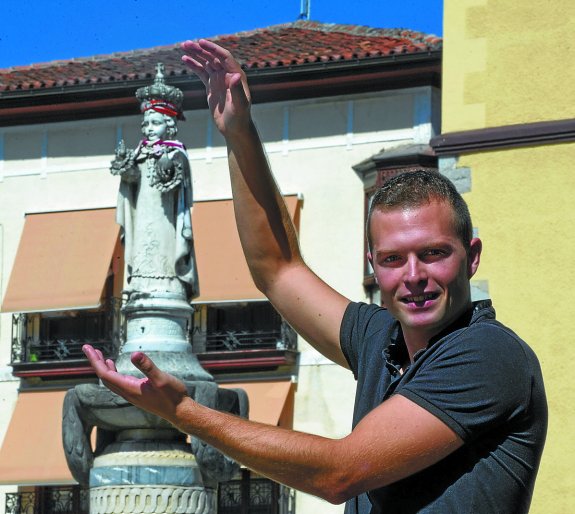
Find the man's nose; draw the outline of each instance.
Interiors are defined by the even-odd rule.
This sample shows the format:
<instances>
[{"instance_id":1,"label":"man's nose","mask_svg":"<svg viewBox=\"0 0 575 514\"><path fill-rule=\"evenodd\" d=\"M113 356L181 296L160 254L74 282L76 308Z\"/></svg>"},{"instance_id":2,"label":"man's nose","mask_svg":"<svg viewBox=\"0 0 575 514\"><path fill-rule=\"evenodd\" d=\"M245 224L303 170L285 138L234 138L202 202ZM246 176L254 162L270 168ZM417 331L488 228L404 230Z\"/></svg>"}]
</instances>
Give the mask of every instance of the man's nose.
<instances>
[{"instance_id":1,"label":"man's nose","mask_svg":"<svg viewBox=\"0 0 575 514\"><path fill-rule=\"evenodd\" d=\"M415 284L419 284L427 280L427 275L425 267L425 264L420 261L416 256L411 256L413 257L409 257L406 266L405 279L406 283Z\"/></svg>"}]
</instances>

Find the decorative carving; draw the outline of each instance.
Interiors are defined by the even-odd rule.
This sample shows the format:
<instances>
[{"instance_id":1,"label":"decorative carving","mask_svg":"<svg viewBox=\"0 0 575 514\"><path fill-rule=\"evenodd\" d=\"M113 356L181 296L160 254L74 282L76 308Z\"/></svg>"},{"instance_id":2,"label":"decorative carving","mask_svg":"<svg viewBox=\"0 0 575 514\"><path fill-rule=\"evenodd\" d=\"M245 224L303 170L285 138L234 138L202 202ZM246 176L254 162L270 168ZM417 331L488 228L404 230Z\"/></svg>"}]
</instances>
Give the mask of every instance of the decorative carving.
<instances>
[{"instance_id":1,"label":"decorative carving","mask_svg":"<svg viewBox=\"0 0 575 514\"><path fill-rule=\"evenodd\" d=\"M165 84L165 69L162 63L156 64L156 77L154 82L151 86L147 86L140 88L136 91L136 96L141 102L141 108L142 112L152 108L160 112L164 112L181 120L185 119L181 110L183 102L183 92L179 89Z\"/></svg>"},{"instance_id":2,"label":"decorative carving","mask_svg":"<svg viewBox=\"0 0 575 514\"><path fill-rule=\"evenodd\" d=\"M209 514L216 512L216 495L214 489L169 486L139 487L126 486L120 487L111 487L91 488L90 493L90 514L125 514L148 513Z\"/></svg>"}]
</instances>

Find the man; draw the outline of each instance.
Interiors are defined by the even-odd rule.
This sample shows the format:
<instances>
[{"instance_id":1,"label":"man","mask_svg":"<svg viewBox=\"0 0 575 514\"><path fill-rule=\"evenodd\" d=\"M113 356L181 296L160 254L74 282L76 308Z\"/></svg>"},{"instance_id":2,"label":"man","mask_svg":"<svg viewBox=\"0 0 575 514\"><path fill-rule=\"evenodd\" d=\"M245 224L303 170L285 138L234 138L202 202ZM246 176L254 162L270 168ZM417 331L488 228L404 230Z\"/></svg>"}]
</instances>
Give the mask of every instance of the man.
<instances>
[{"instance_id":1,"label":"man","mask_svg":"<svg viewBox=\"0 0 575 514\"><path fill-rule=\"evenodd\" d=\"M104 384L138 406L167 419L183 432L194 434L256 472L337 504L347 500L347 512L517 513L528 510L546 431L547 409L538 361L527 345L495 320L490 302L471 304L469 281L479 266L481 241L473 237L466 203L447 180L435 173L413 173L394 178L374 197L368 222L369 254L386 309L371 305L353 303L329 287L306 266L300 254L295 231L272 176L250 112L250 97L244 73L229 52L208 41L184 43L184 60L205 84L210 109L217 127L226 138L238 231L255 283L295 329L329 359L352 370L358 381L353 431L340 441L258 424L205 408L186 396L185 386L160 370L143 353L135 353L131 360L147 377L142 379L117 374L114 364L88 346L84 351Z\"/></svg>"}]
</instances>

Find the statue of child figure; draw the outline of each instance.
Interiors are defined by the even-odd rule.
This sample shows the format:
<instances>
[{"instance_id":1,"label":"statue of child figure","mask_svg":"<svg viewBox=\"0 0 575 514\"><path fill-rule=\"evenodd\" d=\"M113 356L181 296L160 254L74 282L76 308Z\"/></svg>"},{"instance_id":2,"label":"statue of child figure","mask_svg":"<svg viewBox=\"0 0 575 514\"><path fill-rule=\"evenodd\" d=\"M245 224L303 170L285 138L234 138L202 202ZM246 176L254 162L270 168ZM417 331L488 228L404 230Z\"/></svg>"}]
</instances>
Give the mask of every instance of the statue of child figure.
<instances>
[{"instance_id":1,"label":"statue of child figure","mask_svg":"<svg viewBox=\"0 0 575 514\"><path fill-rule=\"evenodd\" d=\"M137 89L136 96L141 102L143 138L135 150L127 149L123 141L118 144L115 157L111 164L111 173L121 177L116 216L117 222L122 226L128 277L126 292L132 297L155 295L177 296L190 300L198 295L199 291L192 232L191 213L193 201L190 165L184 145L175 139L177 132L177 119L185 120L182 112L183 94L180 89L164 84L164 65L158 64L154 84Z\"/></svg>"}]
</instances>

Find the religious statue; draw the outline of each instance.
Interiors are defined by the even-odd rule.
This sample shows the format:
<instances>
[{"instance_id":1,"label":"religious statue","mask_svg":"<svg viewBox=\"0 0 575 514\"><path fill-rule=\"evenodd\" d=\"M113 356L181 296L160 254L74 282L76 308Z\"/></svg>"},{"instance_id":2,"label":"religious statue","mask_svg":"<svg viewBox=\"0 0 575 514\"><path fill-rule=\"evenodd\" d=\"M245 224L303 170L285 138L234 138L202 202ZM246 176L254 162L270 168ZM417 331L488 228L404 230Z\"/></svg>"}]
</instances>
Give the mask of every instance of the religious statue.
<instances>
[{"instance_id":1,"label":"religious statue","mask_svg":"<svg viewBox=\"0 0 575 514\"><path fill-rule=\"evenodd\" d=\"M192 193L190 166L184 145L176 139L178 119L182 120L183 92L165 83L163 66L159 63L154 83L136 91L143 115L142 128L143 138L135 149L128 149L123 141L118 144L110 171L121 178L116 218L123 232L127 278L122 311L125 322L125 339L120 346L116 366L124 373L139 374L129 358L133 351L143 351L152 356L161 368L183 381L191 397L200 404L244 417L248 416L248 399L245 391L219 388L212 375L201 366L190 342L193 310L190 300L199 294L191 219ZM166 421L139 409L100 384L85 383L67 391L63 412L63 445L69 468L77 482L90 488L90 514L124 513L185 514L214 514L217 509L217 482L231 479L240 467L237 463L195 437L189 439ZM95 449L90 442L94 426L97 430Z\"/></svg>"},{"instance_id":2,"label":"religious statue","mask_svg":"<svg viewBox=\"0 0 575 514\"><path fill-rule=\"evenodd\" d=\"M135 149L127 149L123 140L118 144L115 157L111 165L111 173L121 177L117 209L117 221L123 230L125 258L127 266L127 287L125 291L128 295L173 294L190 300L198 295L199 291L191 219L191 210L193 202L190 165L184 145L176 139L178 120L185 120L182 112L183 94L180 89L165 84L163 64L158 64L154 84L137 89L136 95L141 103L143 138Z\"/></svg>"}]
</instances>

